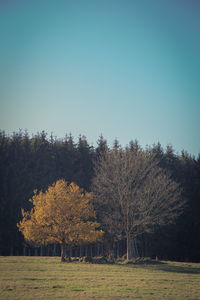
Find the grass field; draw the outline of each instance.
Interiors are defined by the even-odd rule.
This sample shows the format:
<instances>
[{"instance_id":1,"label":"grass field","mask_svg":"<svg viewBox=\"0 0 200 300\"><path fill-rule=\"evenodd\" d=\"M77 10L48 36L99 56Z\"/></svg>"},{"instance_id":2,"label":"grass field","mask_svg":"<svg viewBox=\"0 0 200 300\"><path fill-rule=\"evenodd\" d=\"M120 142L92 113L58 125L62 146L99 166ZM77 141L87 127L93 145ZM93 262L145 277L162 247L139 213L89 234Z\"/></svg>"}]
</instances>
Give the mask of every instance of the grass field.
<instances>
[{"instance_id":1,"label":"grass field","mask_svg":"<svg viewBox=\"0 0 200 300\"><path fill-rule=\"evenodd\" d=\"M61 263L59 257L0 257L0 299L52 299L130 299L200 299L200 264L190 263L166 262L162 262L147 264L123 264L93 264L76 262L66 263Z\"/></svg>"}]
</instances>

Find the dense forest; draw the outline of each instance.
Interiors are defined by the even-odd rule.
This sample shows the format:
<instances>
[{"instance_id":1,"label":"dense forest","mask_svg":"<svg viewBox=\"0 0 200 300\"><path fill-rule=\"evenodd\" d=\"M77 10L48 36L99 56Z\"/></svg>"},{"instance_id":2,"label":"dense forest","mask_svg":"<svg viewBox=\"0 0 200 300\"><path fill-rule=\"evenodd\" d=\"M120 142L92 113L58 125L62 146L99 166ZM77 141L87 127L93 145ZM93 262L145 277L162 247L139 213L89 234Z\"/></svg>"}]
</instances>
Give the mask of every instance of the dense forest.
<instances>
[{"instance_id":1,"label":"dense forest","mask_svg":"<svg viewBox=\"0 0 200 300\"><path fill-rule=\"evenodd\" d=\"M0 255L22 255L25 242L16 225L21 218L21 208L30 209L31 207L29 200L33 195L34 190L46 190L48 186L60 179L64 179L68 182L74 182L79 186L87 191L91 191L91 186L94 175L94 169L97 164L102 153L109 148L105 139L101 135L97 142L97 146L94 147L88 144L86 137L80 136L76 144L71 135L66 135L65 139L59 139L51 135L50 137L43 131L33 136L29 136L28 132L19 131L8 136L5 132L0 132L0 173L1 177L0 184ZM200 261L200 154L196 159L183 150L180 155L175 153L170 145L165 149L158 143L143 150L153 153L157 158L159 162L159 166L167 171L171 176L182 188L182 198L188 202L182 215L176 220L175 224L157 227L153 233L146 233L141 235L137 240L139 255L175 260L186 261ZM140 147L137 141L131 141L128 148L132 149ZM112 148L117 147L119 143L116 139ZM120 245L124 245L122 240Z\"/></svg>"}]
</instances>

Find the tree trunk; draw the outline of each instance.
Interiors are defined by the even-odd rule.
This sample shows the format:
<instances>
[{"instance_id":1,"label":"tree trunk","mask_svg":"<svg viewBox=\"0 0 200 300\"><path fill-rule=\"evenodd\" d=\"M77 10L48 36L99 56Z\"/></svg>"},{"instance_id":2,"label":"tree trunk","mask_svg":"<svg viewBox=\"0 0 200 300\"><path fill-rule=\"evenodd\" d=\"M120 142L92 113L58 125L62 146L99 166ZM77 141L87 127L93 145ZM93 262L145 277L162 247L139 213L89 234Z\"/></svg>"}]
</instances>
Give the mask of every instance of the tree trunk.
<instances>
[{"instance_id":1,"label":"tree trunk","mask_svg":"<svg viewBox=\"0 0 200 300\"><path fill-rule=\"evenodd\" d=\"M10 250L10 256L13 256L13 247L11 247Z\"/></svg>"},{"instance_id":2,"label":"tree trunk","mask_svg":"<svg viewBox=\"0 0 200 300\"><path fill-rule=\"evenodd\" d=\"M103 245L104 244L100 244L100 256L104 256Z\"/></svg>"},{"instance_id":3,"label":"tree trunk","mask_svg":"<svg viewBox=\"0 0 200 300\"><path fill-rule=\"evenodd\" d=\"M82 246L80 244L80 252L79 257L80 257L84 256L82 254L83 250L82 252Z\"/></svg>"},{"instance_id":4,"label":"tree trunk","mask_svg":"<svg viewBox=\"0 0 200 300\"><path fill-rule=\"evenodd\" d=\"M120 254L119 243L121 242L117 241L117 258L121 257L120 256Z\"/></svg>"},{"instance_id":5,"label":"tree trunk","mask_svg":"<svg viewBox=\"0 0 200 300\"><path fill-rule=\"evenodd\" d=\"M40 256L43 256L43 246L41 246L40 249Z\"/></svg>"},{"instance_id":6,"label":"tree trunk","mask_svg":"<svg viewBox=\"0 0 200 300\"><path fill-rule=\"evenodd\" d=\"M136 239L133 240L134 254L135 259L136 258L140 257L138 250L137 243L136 244Z\"/></svg>"},{"instance_id":7,"label":"tree trunk","mask_svg":"<svg viewBox=\"0 0 200 300\"><path fill-rule=\"evenodd\" d=\"M136 243L128 234L127 236L127 260L131 260L131 259L139 257L139 255Z\"/></svg>"},{"instance_id":8,"label":"tree trunk","mask_svg":"<svg viewBox=\"0 0 200 300\"><path fill-rule=\"evenodd\" d=\"M129 235L127 235L127 260L133 259L132 258L132 254L131 243L131 239Z\"/></svg>"},{"instance_id":9,"label":"tree trunk","mask_svg":"<svg viewBox=\"0 0 200 300\"><path fill-rule=\"evenodd\" d=\"M70 259L73 255L73 251L71 250L73 250L71 245L70 244L69 255Z\"/></svg>"},{"instance_id":10,"label":"tree trunk","mask_svg":"<svg viewBox=\"0 0 200 300\"><path fill-rule=\"evenodd\" d=\"M85 248L85 256L88 256L88 245L86 245Z\"/></svg>"},{"instance_id":11,"label":"tree trunk","mask_svg":"<svg viewBox=\"0 0 200 300\"><path fill-rule=\"evenodd\" d=\"M51 255L56 256L56 244L54 244L53 247L53 254Z\"/></svg>"},{"instance_id":12,"label":"tree trunk","mask_svg":"<svg viewBox=\"0 0 200 300\"><path fill-rule=\"evenodd\" d=\"M66 249L66 245L65 242L62 242L61 247L61 262L65 262Z\"/></svg>"},{"instance_id":13,"label":"tree trunk","mask_svg":"<svg viewBox=\"0 0 200 300\"><path fill-rule=\"evenodd\" d=\"M97 247L97 256L100 256L100 246L98 242Z\"/></svg>"}]
</instances>

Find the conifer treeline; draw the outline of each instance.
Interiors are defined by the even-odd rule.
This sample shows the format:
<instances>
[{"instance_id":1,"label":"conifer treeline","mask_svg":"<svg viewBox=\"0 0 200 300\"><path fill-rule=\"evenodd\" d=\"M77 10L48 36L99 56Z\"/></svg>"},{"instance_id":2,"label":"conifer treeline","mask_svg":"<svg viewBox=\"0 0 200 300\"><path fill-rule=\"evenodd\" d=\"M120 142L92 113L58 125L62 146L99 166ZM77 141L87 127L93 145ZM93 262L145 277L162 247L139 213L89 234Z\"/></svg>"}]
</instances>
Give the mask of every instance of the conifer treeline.
<instances>
[{"instance_id":1,"label":"conifer treeline","mask_svg":"<svg viewBox=\"0 0 200 300\"><path fill-rule=\"evenodd\" d=\"M98 159L100 153L108 147L105 139L101 136L98 141L96 148L90 146L84 136L80 136L77 144L71 135L67 136L63 139L58 139L52 136L48 138L47 134L43 131L31 137L27 132L18 131L9 136L4 132L0 132L0 174L1 178L0 183L0 254L6 255L19 253L23 245L23 238L17 229L16 225L21 217L21 208L29 209L31 205L28 200L33 196L33 189L44 190L54 182L61 178L65 179L68 182L75 182L81 187L89 191L94 173L94 164ZM168 146L164 151L159 143L147 149L156 154L160 162L160 166L168 170L172 175L174 180L181 184L184 192L184 197L188 200L188 205L184 213L177 221L175 225L171 225L157 230L153 235L147 234L141 237L145 256L157 256L161 258L181 260L200 261L200 154L198 158L192 157L184 151L179 155L175 154L172 147ZM138 142L130 142L130 147L139 147ZM117 141L115 141L114 147L116 147Z\"/></svg>"}]
</instances>

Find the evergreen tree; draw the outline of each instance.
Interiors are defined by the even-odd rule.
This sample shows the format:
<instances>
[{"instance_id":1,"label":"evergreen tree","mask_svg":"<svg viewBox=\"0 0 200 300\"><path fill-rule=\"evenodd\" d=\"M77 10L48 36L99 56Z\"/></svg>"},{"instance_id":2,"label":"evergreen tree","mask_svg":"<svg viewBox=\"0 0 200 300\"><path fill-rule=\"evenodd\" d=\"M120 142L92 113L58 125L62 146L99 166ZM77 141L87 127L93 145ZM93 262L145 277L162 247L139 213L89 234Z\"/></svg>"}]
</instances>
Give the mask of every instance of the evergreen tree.
<instances>
[{"instance_id":1,"label":"evergreen tree","mask_svg":"<svg viewBox=\"0 0 200 300\"><path fill-rule=\"evenodd\" d=\"M96 159L98 160L102 154L106 152L108 149L107 141L104 138L102 134L101 134L97 142L96 153Z\"/></svg>"},{"instance_id":2,"label":"evergreen tree","mask_svg":"<svg viewBox=\"0 0 200 300\"><path fill-rule=\"evenodd\" d=\"M76 178L75 182L83 188L87 190L90 190L91 182L93 175L93 164L92 160L93 154L93 148L88 145L87 141L85 136L79 136L79 139L76 151L76 155L75 170Z\"/></svg>"},{"instance_id":3,"label":"evergreen tree","mask_svg":"<svg viewBox=\"0 0 200 300\"><path fill-rule=\"evenodd\" d=\"M94 167L105 153L111 151L102 135L100 136L95 149L89 145L85 137L81 135L76 145L72 135L67 136L63 139L58 139L51 134L50 138L44 131L30 137L28 132L19 130L11 135L7 135L4 131L0 131L0 238L0 254L6 255L13 254L18 254L24 243L24 239L17 229L15 224L19 221L21 208L23 207L27 210L31 209L31 203L26 200L32 198L34 189L45 191L51 184L61 178L65 179L68 182L74 182L88 191L90 191L91 182L94 176ZM155 234L146 234L137 239L142 248L144 246L146 253L153 256L157 255L166 259L170 259L200 261L200 228L199 224L200 204L200 155L196 158L183 151L181 155L175 154L172 146L168 146L164 151L159 143L146 149L146 153L154 155L159 162L159 166L166 172L171 175L173 180L182 187L182 197L187 200L187 207L183 215L177 219L176 223L162 228L158 226L154 228L156 232ZM142 150L137 140L131 142L125 150L134 153ZM117 152L120 148L119 142L115 139L114 148ZM113 240L113 236L110 235L108 239Z\"/></svg>"}]
</instances>

